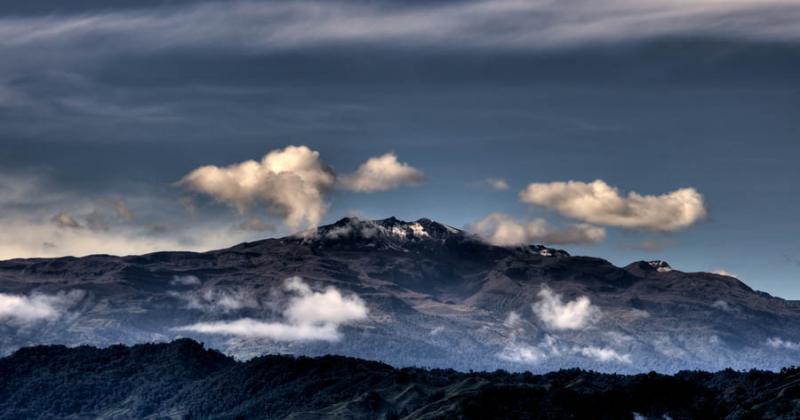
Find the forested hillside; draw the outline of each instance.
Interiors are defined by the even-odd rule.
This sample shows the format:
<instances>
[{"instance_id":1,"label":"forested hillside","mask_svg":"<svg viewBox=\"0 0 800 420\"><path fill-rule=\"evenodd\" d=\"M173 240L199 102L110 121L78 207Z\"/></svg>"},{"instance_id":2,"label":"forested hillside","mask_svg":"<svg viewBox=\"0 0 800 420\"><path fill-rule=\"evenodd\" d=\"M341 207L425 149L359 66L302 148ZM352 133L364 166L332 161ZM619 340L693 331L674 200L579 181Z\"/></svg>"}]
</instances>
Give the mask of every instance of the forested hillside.
<instances>
[{"instance_id":1,"label":"forested hillside","mask_svg":"<svg viewBox=\"0 0 800 420\"><path fill-rule=\"evenodd\" d=\"M470 419L493 418L626 418L705 418L796 418L800 413L800 370L794 368L776 372L682 372L672 376L653 373L629 376L597 373L574 369L539 375L503 372L479 373L411 368L397 369L381 363L337 356L311 358L272 355L241 362L204 347L195 341L185 339L167 343L103 348L50 346L27 347L0 361L0 419L39 418L363 418L459 418Z\"/></svg>"}]
</instances>

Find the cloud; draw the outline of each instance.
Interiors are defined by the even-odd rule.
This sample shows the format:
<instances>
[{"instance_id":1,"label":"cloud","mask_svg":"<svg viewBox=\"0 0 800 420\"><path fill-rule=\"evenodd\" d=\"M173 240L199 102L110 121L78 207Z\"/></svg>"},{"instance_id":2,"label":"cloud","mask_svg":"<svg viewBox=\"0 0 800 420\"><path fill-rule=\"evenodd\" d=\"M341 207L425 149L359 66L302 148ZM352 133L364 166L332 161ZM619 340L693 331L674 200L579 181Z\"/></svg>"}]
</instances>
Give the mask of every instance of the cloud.
<instances>
[{"instance_id":1,"label":"cloud","mask_svg":"<svg viewBox=\"0 0 800 420\"><path fill-rule=\"evenodd\" d=\"M576 353L600 362L612 362L630 364L631 362L631 354L621 354L612 348L591 346L587 346L585 347L576 347L572 350Z\"/></svg>"},{"instance_id":2,"label":"cloud","mask_svg":"<svg viewBox=\"0 0 800 420\"><path fill-rule=\"evenodd\" d=\"M53 216L52 220L55 224L57 226L61 228L69 228L78 229L83 227L74 217L69 214L61 212Z\"/></svg>"},{"instance_id":3,"label":"cloud","mask_svg":"<svg viewBox=\"0 0 800 420\"><path fill-rule=\"evenodd\" d=\"M178 328L178 330L212 334L230 335L251 338L260 338L278 341L336 341L341 339L340 326L368 318L368 308L358 295L344 295L332 286L320 291L315 291L298 277L291 277L284 282L284 290L292 295L283 314L284 321L267 322L246 318L231 321L203 322Z\"/></svg>"},{"instance_id":4,"label":"cloud","mask_svg":"<svg viewBox=\"0 0 800 420\"><path fill-rule=\"evenodd\" d=\"M276 226L272 224L265 222L258 218L249 218L238 225L239 229L247 231L260 232L272 232L276 231Z\"/></svg>"},{"instance_id":5,"label":"cloud","mask_svg":"<svg viewBox=\"0 0 800 420\"><path fill-rule=\"evenodd\" d=\"M315 292L297 276L286 280L285 289L299 295L291 299L288 307L283 315L291 322L295 324L320 324L324 323L343 324L358 320L365 319L367 315L367 308L363 301L356 295L343 296L336 288L330 287L321 292Z\"/></svg>"},{"instance_id":6,"label":"cloud","mask_svg":"<svg viewBox=\"0 0 800 420\"><path fill-rule=\"evenodd\" d=\"M37 293L32 293L30 296L0 293L0 322L5 321L16 325L23 324L27 324L39 321L52 321L60 317L73 305L85 297L85 293L81 290L74 290L69 292L62 292L52 295Z\"/></svg>"},{"instance_id":7,"label":"cloud","mask_svg":"<svg viewBox=\"0 0 800 420\"><path fill-rule=\"evenodd\" d=\"M483 187L489 188L496 191L504 191L509 189L509 184L505 179L501 178L486 178L486 179L473 183L473 185Z\"/></svg>"},{"instance_id":8,"label":"cloud","mask_svg":"<svg viewBox=\"0 0 800 420\"><path fill-rule=\"evenodd\" d=\"M133 221L135 217L133 212L129 209L125 202L121 199L117 199L112 201L112 205L119 216L128 221Z\"/></svg>"},{"instance_id":9,"label":"cloud","mask_svg":"<svg viewBox=\"0 0 800 420\"><path fill-rule=\"evenodd\" d=\"M711 271L714 274L730 277L737 278L739 277L735 274L730 272L723 269L716 269Z\"/></svg>"},{"instance_id":10,"label":"cloud","mask_svg":"<svg viewBox=\"0 0 800 420\"><path fill-rule=\"evenodd\" d=\"M289 146L283 149L273 150L263 157L261 161L247 161L223 167L209 165L195 169L181 179L177 185L211 197L217 201L233 206L243 213L257 205L264 205L268 211L281 217L284 223L294 229L299 229L304 225L310 228L317 227L327 210L326 195L337 183L337 173L321 161L319 153L305 146ZM395 155L388 154L368 159L355 173L338 180L338 186L355 191L364 192L382 191L420 182L423 178L422 173L406 164L398 162ZM249 221L242 227L251 228L257 226ZM266 228L266 224L259 226Z\"/></svg>"},{"instance_id":11,"label":"cloud","mask_svg":"<svg viewBox=\"0 0 800 420\"><path fill-rule=\"evenodd\" d=\"M535 364L540 363L548 357L547 353L539 347L517 342L513 342L506 345L498 355L500 359L516 363Z\"/></svg>"},{"instance_id":12,"label":"cloud","mask_svg":"<svg viewBox=\"0 0 800 420\"><path fill-rule=\"evenodd\" d=\"M392 153L388 153L381 156L370 158L358 168L356 172L341 179L341 185L347 189L360 192L370 192L383 191L396 188L407 185L415 185L423 181L424 177L423 173L417 169L412 167L406 163L398 162L396 155Z\"/></svg>"},{"instance_id":13,"label":"cloud","mask_svg":"<svg viewBox=\"0 0 800 420\"><path fill-rule=\"evenodd\" d=\"M777 337L770 337L766 342L767 346L777 349L800 350L800 342L796 342L785 340L781 338Z\"/></svg>"},{"instance_id":14,"label":"cloud","mask_svg":"<svg viewBox=\"0 0 800 420\"><path fill-rule=\"evenodd\" d=\"M788 0L744 0L705 2L666 0L639 2L634 0L549 2L534 2L514 0L484 0L461 2L398 4L391 2L317 1L294 2L206 2L180 7L141 9L95 13L78 13L67 16L6 17L0 20L0 49L38 49L44 54L57 55L58 49L76 45L81 41L92 40L91 49L97 53L112 54L124 48L127 53L168 51L177 49L208 48L254 52L348 45L404 46L459 49L538 49L645 39L663 36L696 35L726 36L737 38L794 41L800 34L795 23L800 12L796 3Z\"/></svg>"},{"instance_id":15,"label":"cloud","mask_svg":"<svg viewBox=\"0 0 800 420\"><path fill-rule=\"evenodd\" d=\"M733 311L734 309L729 303L723 300L719 299L712 303L712 307L725 311Z\"/></svg>"},{"instance_id":16,"label":"cloud","mask_svg":"<svg viewBox=\"0 0 800 420\"><path fill-rule=\"evenodd\" d=\"M175 275L170 282L171 285L179 285L186 286L199 285L203 283L197 276L191 275Z\"/></svg>"},{"instance_id":17,"label":"cloud","mask_svg":"<svg viewBox=\"0 0 800 420\"><path fill-rule=\"evenodd\" d=\"M544 219L536 219L525 222L518 221L509 216L502 213L495 212L472 224L465 226L467 230L480 236L489 243L500 246L514 246L535 243L558 244L590 244L599 242L605 239L605 229L587 224L577 224L562 228L551 227Z\"/></svg>"},{"instance_id":18,"label":"cloud","mask_svg":"<svg viewBox=\"0 0 800 420\"><path fill-rule=\"evenodd\" d=\"M505 327L512 329L517 329L521 324L522 320L520 315L514 311L510 311L503 323Z\"/></svg>"},{"instance_id":19,"label":"cloud","mask_svg":"<svg viewBox=\"0 0 800 420\"><path fill-rule=\"evenodd\" d=\"M236 288L231 289L225 288L210 288L205 290L182 293L176 292L170 292L170 295L183 300L187 302L187 308L200 310L206 312L219 312L226 313L249 308L253 309L261 307L259 303L247 290ZM190 285L199 284L199 280L194 276L185 276L181 277L175 276L172 281L172 284ZM195 279L197 279L197 283L190 283ZM179 283L179 279L184 283Z\"/></svg>"},{"instance_id":20,"label":"cloud","mask_svg":"<svg viewBox=\"0 0 800 420\"><path fill-rule=\"evenodd\" d=\"M562 296L554 292L547 286L543 286L538 295L540 299L532 305L533 312L540 318L548 329L557 330L578 330L583 329L598 320L601 314L600 309L593 305L587 296L581 296L574 300L565 303L562 299Z\"/></svg>"},{"instance_id":21,"label":"cloud","mask_svg":"<svg viewBox=\"0 0 800 420\"><path fill-rule=\"evenodd\" d=\"M223 167L208 165L193 170L180 181L179 185L212 197L218 201L234 206L242 212L259 203L265 205L267 209L283 218L286 224L296 229L305 223L310 226L317 226L328 208L323 198L325 193L334 184L335 178L334 172L320 161L318 152L312 150L305 146L289 146L283 149L275 150L264 156L260 162L252 160Z\"/></svg>"},{"instance_id":22,"label":"cloud","mask_svg":"<svg viewBox=\"0 0 800 420\"><path fill-rule=\"evenodd\" d=\"M702 195L693 188L684 188L660 195L641 195L635 192L630 192L623 197L618 190L601 180L596 180L590 183L576 181L529 184L519 195L520 200L526 203L538 205L558 211L561 215L591 223L620 227L660 231L674 231L686 228L707 216L707 212Z\"/></svg>"}]
</instances>

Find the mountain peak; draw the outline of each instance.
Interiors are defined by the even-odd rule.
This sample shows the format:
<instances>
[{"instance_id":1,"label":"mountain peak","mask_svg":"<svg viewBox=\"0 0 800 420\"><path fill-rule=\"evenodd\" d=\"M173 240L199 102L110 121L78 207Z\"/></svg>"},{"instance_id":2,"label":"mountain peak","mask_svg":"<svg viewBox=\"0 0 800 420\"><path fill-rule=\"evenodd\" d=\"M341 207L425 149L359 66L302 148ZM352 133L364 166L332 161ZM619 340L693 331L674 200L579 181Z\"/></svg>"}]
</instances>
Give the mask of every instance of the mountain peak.
<instances>
[{"instance_id":1,"label":"mountain peak","mask_svg":"<svg viewBox=\"0 0 800 420\"><path fill-rule=\"evenodd\" d=\"M422 218L412 222L403 221L393 216L385 219L366 220L355 217L345 217L332 224L319 227L313 230L304 233L304 241L352 241L357 240L371 243L373 247L378 243L394 245L410 242L418 242L427 240L442 241L452 238L464 239L471 236L459 229L439 223L427 218Z\"/></svg>"},{"instance_id":2,"label":"mountain peak","mask_svg":"<svg viewBox=\"0 0 800 420\"><path fill-rule=\"evenodd\" d=\"M673 270L671 266L667 262L663 260L654 260L646 261L642 260L630 264L626 267L629 271L633 270L639 272L654 272L664 273L669 272Z\"/></svg>"}]
</instances>

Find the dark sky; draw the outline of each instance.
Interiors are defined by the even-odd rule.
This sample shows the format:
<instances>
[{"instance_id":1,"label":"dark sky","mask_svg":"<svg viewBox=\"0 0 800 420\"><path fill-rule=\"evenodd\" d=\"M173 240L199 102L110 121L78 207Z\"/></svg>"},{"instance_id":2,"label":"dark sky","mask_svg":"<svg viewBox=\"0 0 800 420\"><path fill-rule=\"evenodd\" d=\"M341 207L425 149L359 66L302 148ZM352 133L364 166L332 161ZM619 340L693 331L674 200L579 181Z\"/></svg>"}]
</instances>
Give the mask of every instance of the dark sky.
<instances>
[{"instance_id":1,"label":"dark sky","mask_svg":"<svg viewBox=\"0 0 800 420\"><path fill-rule=\"evenodd\" d=\"M743 0L713 3L606 1L522 2L504 0L489 2L167 2L1 2L0 7L0 223L6 237L0 258L97 253L135 253L161 249L207 249L294 231L276 192L263 185L251 196L226 197L177 182L198 167L234 165L292 145L307 145L337 177L336 184L321 186L322 224L352 213L367 217L432 218L457 227L471 226L491 213L501 213L521 225L543 218L549 231L526 235L579 254L601 256L621 265L639 259L665 259L680 270L725 270L757 288L785 297L800 298L800 185L800 71L800 6L788 2ZM615 221L523 201L517 196L528 184L601 180L625 195L659 196L690 187L702 194L706 214L677 229ZM390 153L424 176L424 180L406 177L368 191L344 183L367 159ZM604 240L567 240L563 233L578 223L604 229ZM654 200L647 217L669 217L672 208ZM634 207L619 209L629 222L643 215ZM504 180L509 188L495 191L488 180ZM245 208L236 206L249 197L256 200Z\"/></svg>"}]
</instances>

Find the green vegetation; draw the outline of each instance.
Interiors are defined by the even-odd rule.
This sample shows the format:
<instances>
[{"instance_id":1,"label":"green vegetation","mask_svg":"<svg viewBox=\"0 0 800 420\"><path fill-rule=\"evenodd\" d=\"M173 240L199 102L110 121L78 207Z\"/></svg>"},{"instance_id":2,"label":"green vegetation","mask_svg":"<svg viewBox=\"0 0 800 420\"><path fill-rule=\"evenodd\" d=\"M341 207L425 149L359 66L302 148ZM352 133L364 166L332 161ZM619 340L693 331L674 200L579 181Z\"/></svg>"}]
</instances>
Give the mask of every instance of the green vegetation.
<instances>
[{"instance_id":1,"label":"green vegetation","mask_svg":"<svg viewBox=\"0 0 800 420\"><path fill-rule=\"evenodd\" d=\"M241 363L186 338L169 343L101 348L85 347L41 346L25 348L0 361L0 419L40 418L217 418L226 419L249 418L395 418L529 419L542 418L633 418L633 412L646 417L697 418L797 418L800 413L800 370L794 368L776 372L682 372L674 376L647 374L629 376L597 373L574 369L539 375L506 372L466 373L451 370L397 369L382 363L337 356L312 358L270 355Z\"/></svg>"}]
</instances>

